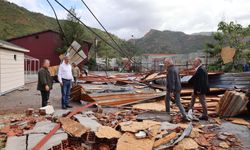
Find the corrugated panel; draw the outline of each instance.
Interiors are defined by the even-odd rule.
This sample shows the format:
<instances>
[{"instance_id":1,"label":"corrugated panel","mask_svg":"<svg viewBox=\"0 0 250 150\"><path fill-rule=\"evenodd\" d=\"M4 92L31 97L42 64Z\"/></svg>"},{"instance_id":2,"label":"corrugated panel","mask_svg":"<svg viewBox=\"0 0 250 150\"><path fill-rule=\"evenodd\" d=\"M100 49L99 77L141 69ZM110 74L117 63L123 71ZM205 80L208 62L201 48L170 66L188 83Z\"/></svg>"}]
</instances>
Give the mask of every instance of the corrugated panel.
<instances>
[{"instance_id":1,"label":"corrugated panel","mask_svg":"<svg viewBox=\"0 0 250 150\"><path fill-rule=\"evenodd\" d=\"M243 72L239 73L227 73L221 74L209 75L209 82L210 88L221 88L230 89L239 88L244 89L250 87L250 72ZM190 76L183 76L181 80L183 84L183 87L192 86L186 83L190 78ZM165 83L165 79L158 79L153 82L157 84L164 85Z\"/></svg>"},{"instance_id":2,"label":"corrugated panel","mask_svg":"<svg viewBox=\"0 0 250 150\"><path fill-rule=\"evenodd\" d=\"M239 73L227 73L219 75L209 76L209 79L210 87L227 88L227 89L238 88L247 88L250 84L250 72L243 72Z\"/></svg>"}]
</instances>

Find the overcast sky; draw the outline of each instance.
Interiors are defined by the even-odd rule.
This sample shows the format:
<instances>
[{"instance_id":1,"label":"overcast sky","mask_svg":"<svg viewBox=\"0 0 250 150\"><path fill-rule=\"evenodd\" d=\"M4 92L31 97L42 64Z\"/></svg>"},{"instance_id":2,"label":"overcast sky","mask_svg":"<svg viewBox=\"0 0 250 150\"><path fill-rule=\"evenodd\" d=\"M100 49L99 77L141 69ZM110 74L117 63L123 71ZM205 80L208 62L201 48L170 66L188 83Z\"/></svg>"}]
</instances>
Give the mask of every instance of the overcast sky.
<instances>
[{"instance_id":1,"label":"overcast sky","mask_svg":"<svg viewBox=\"0 0 250 150\"><path fill-rule=\"evenodd\" d=\"M151 29L165 30L182 31L189 34L198 32L215 31L217 28L218 21L235 21L245 26L250 24L250 0L84 0L107 29L111 33L115 34L121 38L130 39L132 34L136 38L140 38ZM73 7L76 9L78 16L80 16L83 22L87 24L88 26L101 28L84 6L80 0L58 0L68 8ZM45 0L8 0L35 12L39 12L48 16L54 17L53 12ZM60 19L65 19L67 14L54 0L50 0L55 8Z\"/></svg>"}]
</instances>

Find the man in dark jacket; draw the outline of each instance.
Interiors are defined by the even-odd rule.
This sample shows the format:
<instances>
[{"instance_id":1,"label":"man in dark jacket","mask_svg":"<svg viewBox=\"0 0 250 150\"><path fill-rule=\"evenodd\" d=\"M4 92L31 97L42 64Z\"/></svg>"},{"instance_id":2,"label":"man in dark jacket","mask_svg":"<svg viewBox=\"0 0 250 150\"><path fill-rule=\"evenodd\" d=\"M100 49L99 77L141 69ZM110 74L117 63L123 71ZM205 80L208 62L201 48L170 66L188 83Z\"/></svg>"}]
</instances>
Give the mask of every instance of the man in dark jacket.
<instances>
[{"instance_id":1,"label":"man in dark jacket","mask_svg":"<svg viewBox=\"0 0 250 150\"><path fill-rule=\"evenodd\" d=\"M194 107L196 97L199 97L199 100L202 106L203 112L202 116L200 116L199 120L208 120L207 107L206 101L205 98L206 93L209 91L208 79L208 75L206 69L202 66L202 62L200 58L196 58L194 61L193 67L194 67L196 71L195 73L189 81L189 83L193 85L193 89L192 98L190 106L190 109L193 109L193 105Z\"/></svg>"},{"instance_id":2,"label":"man in dark jacket","mask_svg":"<svg viewBox=\"0 0 250 150\"><path fill-rule=\"evenodd\" d=\"M167 93L166 94L166 99L165 103L166 107L166 112L170 112L170 102L171 98L174 98L175 102L179 109L182 115L182 117L184 121L188 121L188 119L185 110L180 101L181 83L178 69L174 66L173 61L170 59L165 59L164 63L167 68L166 89Z\"/></svg>"},{"instance_id":3,"label":"man in dark jacket","mask_svg":"<svg viewBox=\"0 0 250 150\"><path fill-rule=\"evenodd\" d=\"M37 91L38 89L41 93L42 99L42 107L47 106L50 94L50 90L52 89L52 79L50 75L50 71L49 73L48 69L50 65L50 61L47 59L46 58L43 62L43 65L41 69L39 70L38 75L38 80Z\"/></svg>"}]
</instances>

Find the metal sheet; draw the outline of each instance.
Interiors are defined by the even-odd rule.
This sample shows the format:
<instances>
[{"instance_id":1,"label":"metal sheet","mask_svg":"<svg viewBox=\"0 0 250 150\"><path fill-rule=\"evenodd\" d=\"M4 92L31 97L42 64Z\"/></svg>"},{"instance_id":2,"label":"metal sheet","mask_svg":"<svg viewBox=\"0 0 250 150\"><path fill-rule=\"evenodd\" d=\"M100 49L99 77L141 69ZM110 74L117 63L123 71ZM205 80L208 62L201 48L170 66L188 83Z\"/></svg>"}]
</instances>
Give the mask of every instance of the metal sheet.
<instances>
[{"instance_id":1,"label":"metal sheet","mask_svg":"<svg viewBox=\"0 0 250 150\"><path fill-rule=\"evenodd\" d=\"M78 42L74 41L73 41L70 47L68 48L66 56L68 56L70 58L70 62L71 64L74 63L77 65L81 63L81 62L87 58L86 54L82 51L81 46Z\"/></svg>"}]
</instances>

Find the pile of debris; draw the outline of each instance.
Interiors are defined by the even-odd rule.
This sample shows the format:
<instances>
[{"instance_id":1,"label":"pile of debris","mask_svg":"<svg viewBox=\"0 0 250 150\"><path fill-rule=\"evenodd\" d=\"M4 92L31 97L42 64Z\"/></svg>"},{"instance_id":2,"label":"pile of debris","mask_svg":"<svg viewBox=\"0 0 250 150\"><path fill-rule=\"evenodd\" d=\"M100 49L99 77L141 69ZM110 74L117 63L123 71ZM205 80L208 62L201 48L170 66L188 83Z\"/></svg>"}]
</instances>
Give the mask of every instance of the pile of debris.
<instances>
[{"instance_id":1,"label":"pile of debris","mask_svg":"<svg viewBox=\"0 0 250 150\"><path fill-rule=\"evenodd\" d=\"M172 102L170 114L165 112L165 86L158 81L162 80L166 77L165 73L152 73L148 74L119 74L110 76L92 75L85 77L81 77L79 83L71 89L71 101L79 102L82 106L70 112L69 110L54 110L52 106L48 106L39 110L29 109L26 112L26 117L2 120L3 127L0 132L2 137L7 138L5 150L13 150L17 149L24 150L31 149L35 150L40 149L49 149L53 150L62 149L113 150L149 150L153 149L157 150L166 149L182 150L191 149L206 149L210 150L225 149L241 149L241 143L237 137L230 133L221 131L220 126L224 120L220 120L217 116L230 117L237 115L244 109L247 102L243 97L245 94L233 91L228 91L224 88L212 88L209 94L206 98L208 109L208 113L211 118L206 122L200 122L196 119L202 110L200 103L195 103L194 108L194 112L189 113L194 119L190 122L183 122L177 106ZM181 101L184 107L188 110L190 104L192 89L184 81L183 86L184 88L181 93ZM232 123L241 124L250 127L249 123L243 119L233 118L228 118ZM85 111L86 107L89 110Z\"/></svg>"},{"instance_id":2,"label":"pile of debris","mask_svg":"<svg viewBox=\"0 0 250 150\"><path fill-rule=\"evenodd\" d=\"M233 149L237 149L241 148L240 141L232 134L219 131L219 125L215 120L205 125L200 124L199 122L183 123L180 122L175 124L172 123L172 117L165 113L160 117L161 113L137 109L120 108L109 112L109 108L103 108L103 112L81 111L73 115L68 111L60 110L51 115L39 116L35 113L28 117L22 117L26 119L19 119L11 120L1 131L2 134L7 134L6 150L12 150L17 149L22 150L31 149L38 145L40 141L44 139L46 135L50 135L55 128L58 129L48 140L45 144L41 145L40 149L48 150L49 149L53 150L62 149L87 149L92 150L105 149L128 150L128 149L139 150L147 150L156 149L154 150L167 149L181 150L188 149L226 149L230 147ZM150 119L150 114L156 115L160 118L155 117ZM16 134L10 134L13 130ZM9 126L9 132L6 131Z\"/></svg>"}]
</instances>

